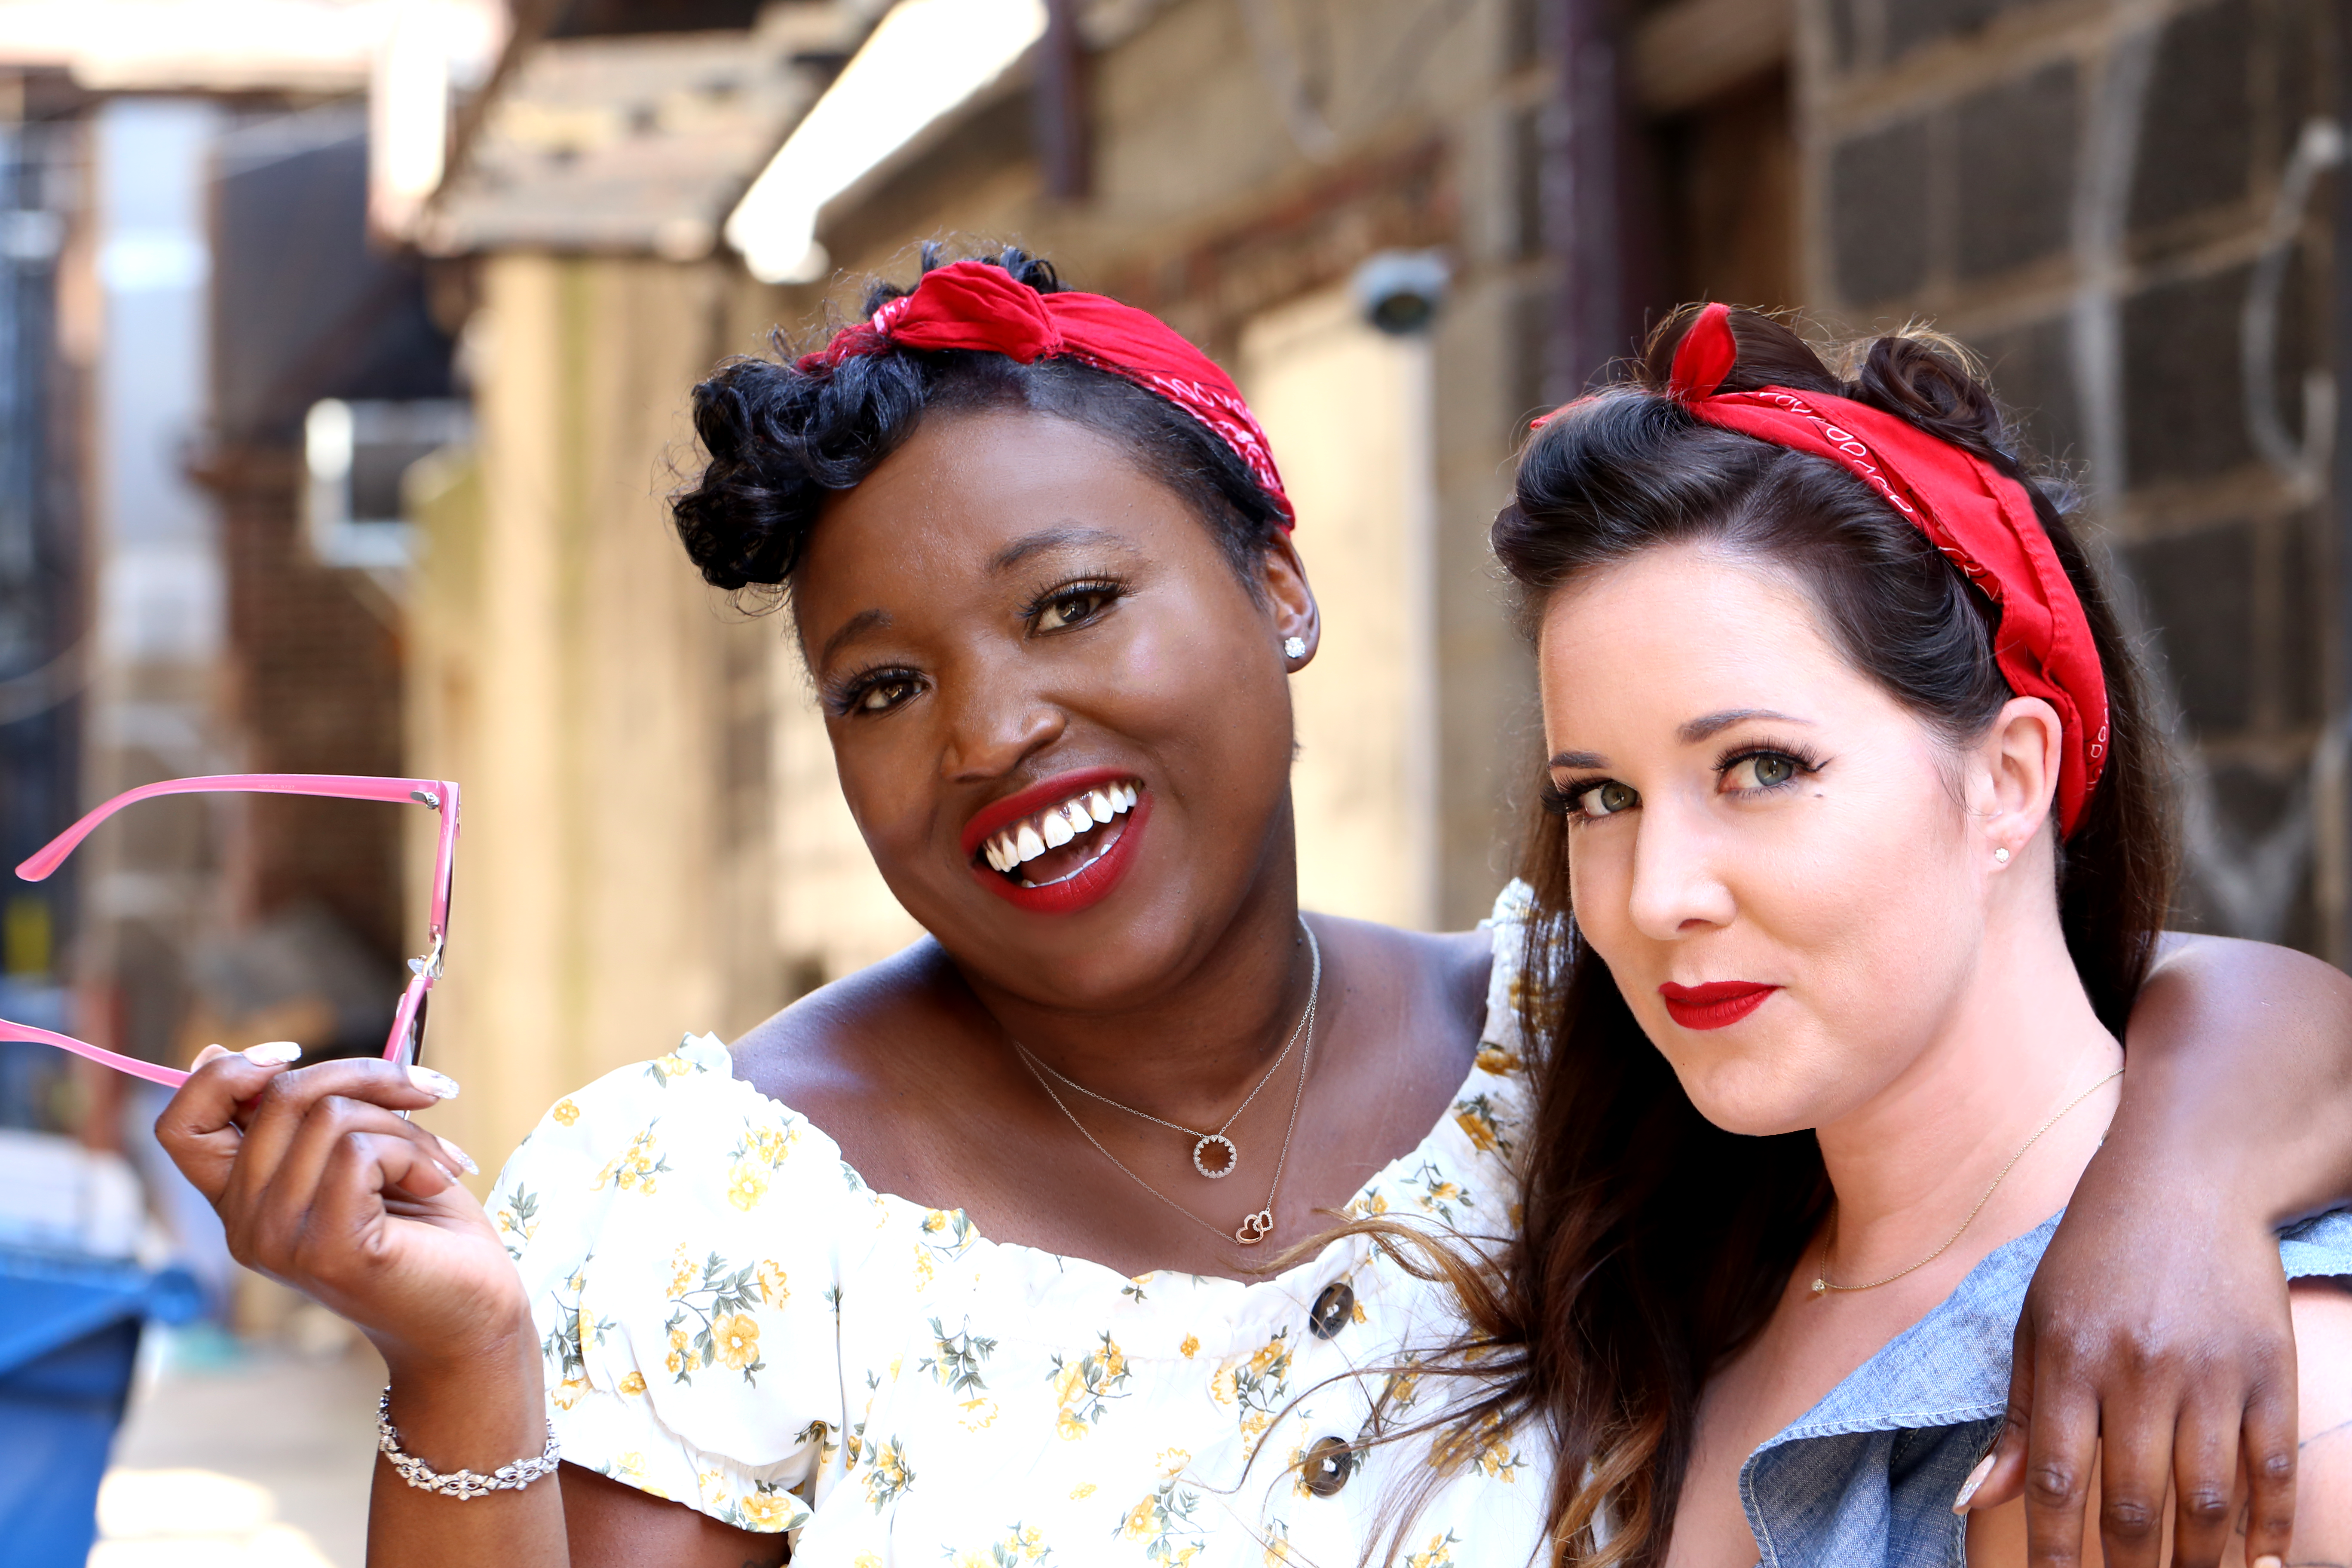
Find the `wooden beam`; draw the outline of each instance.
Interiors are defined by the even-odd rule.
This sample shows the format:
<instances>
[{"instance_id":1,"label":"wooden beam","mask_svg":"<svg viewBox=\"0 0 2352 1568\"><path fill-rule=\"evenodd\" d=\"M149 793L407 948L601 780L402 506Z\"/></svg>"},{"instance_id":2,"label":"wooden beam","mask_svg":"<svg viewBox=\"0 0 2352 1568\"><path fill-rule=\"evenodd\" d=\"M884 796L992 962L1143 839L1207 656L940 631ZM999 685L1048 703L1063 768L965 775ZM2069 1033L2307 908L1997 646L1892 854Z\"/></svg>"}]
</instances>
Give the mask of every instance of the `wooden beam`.
<instances>
[{"instance_id":1,"label":"wooden beam","mask_svg":"<svg viewBox=\"0 0 2352 1568\"><path fill-rule=\"evenodd\" d=\"M1667 116L1688 110L1727 88L1780 65L1790 58L1793 27L1793 0L1677 0L1643 18L1632 31L1630 84L1634 103L1644 115Z\"/></svg>"},{"instance_id":2,"label":"wooden beam","mask_svg":"<svg viewBox=\"0 0 2352 1568\"><path fill-rule=\"evenodd\" d=\"M1047 26L1036 47L1034 62L1034 142L1045 194L1057 202L1077 202L1088 195L1090 127L1086 100L1085 47L1080 34L1077 0L1046 0Z\"/></svg>"}]
</instances>

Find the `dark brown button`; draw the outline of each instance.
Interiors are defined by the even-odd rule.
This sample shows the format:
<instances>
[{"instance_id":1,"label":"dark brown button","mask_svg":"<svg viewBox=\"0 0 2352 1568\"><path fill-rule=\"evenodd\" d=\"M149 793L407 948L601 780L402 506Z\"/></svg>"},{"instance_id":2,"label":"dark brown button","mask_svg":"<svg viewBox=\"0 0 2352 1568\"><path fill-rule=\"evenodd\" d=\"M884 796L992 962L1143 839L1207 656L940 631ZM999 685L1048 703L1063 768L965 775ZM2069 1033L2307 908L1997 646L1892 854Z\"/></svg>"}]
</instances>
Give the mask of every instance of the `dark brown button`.
<instances>
[{"instance_id":1,"label":"dark brown button","mask_svg":"<svg viewBox=\"0 0 2352 1568\"><path fill-rule=\"evenodd\" d=\"M1343 1281L1333 1283L1320 1293L1311 1308L1308 1327L1317 1338L1328 1341L1335 1338L1351 1319L1355 1300L1351 1288Z\"/></svg>"},{"instance_id":2,"label":"dark brown button","mask_svg":"<svg viewBox=\"0 0 2352 1568\"><path fill-rule=\"evenodd\" d=\"M1352 1446L1344 1439L1332 1435L1318 1440L1309 1449L1301 1463L1302 1480L1314 1496L1326 1498L1335 1495L1344 1488L1357 1466L1358 1457Z\"/></svg>"}]
</instances>

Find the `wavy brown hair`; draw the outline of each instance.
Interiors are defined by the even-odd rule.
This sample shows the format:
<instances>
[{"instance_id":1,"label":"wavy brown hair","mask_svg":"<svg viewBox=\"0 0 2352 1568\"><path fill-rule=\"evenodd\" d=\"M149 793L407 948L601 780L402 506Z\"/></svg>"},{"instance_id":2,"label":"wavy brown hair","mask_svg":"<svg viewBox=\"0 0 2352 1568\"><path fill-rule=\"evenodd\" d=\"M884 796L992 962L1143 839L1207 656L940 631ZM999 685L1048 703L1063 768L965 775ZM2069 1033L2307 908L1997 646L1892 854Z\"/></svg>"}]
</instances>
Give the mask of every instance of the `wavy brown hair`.
<instances>
[{"instance_id":1,"label":"wavy brown hair","mask_svg":"<svg viewBox=\"0 0 2352 1568\"><path fill-rule=\"evenodd\" d=\"M1496 1431L1539 1428L1557 1455L1548 1517L1556 1561L1646 1567L1664 1563L1706 1378L1760 1331L1825 1215L1831 1194L1813 1135L1734 1136L1702 1118L1628 1008L1604 963L1575 934L1564 817L1538 811L1525 837L1521 875L1534 890L1520 1001L1535 1089L1517 1235L1490 1256L1377 1223L1369 1229L1414 1270L1454 1285L1470 1328L1463 1341L1421 1365L1468 1391L1445 1414L1439 1458L1476 1450ZM1998 611L1907 521L1836 464L1703 423L1666 394L1668 369L1695 307L1667 321L1622 381L1566 408L1529 440L1491 540L1518 589L1531 636L1554 594L1589 574L1662 545L1705 541L1780 565L1806 588L1834 645L1933 731L1957 744L1979 738L2012 694L1993 659ZM1867 403L1982 458L2021 482L2081 598L2109 686L2111 752L2076 831L2060 848L2057 896L2068 947L2099 1018L2119 1037L2168 906L2174 866L2160 746L2138 668L2107 595L2060 510L2061 492L2027 474L1996 401L1963 350L1930 333L1909 331L1844 346L1842 375L1791 330L1759 313L1733 312L1738 356L1725 390L1779 385Z\"/></svg>"}]
</instances>

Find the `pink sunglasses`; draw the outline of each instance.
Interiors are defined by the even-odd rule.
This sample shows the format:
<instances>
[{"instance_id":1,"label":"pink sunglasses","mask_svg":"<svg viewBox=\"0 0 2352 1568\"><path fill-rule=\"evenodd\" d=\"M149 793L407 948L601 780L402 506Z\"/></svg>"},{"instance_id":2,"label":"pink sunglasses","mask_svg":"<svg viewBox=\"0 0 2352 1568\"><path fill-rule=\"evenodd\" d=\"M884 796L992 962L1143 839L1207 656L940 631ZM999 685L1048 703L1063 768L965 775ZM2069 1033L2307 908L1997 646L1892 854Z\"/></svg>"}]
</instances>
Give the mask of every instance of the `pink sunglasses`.
<instances>
[{"instance_id":1,"label":"pink sunglasses","mask_svg":"<svg viewBox=\"0 0 2352 1568\"><path fill-rule=\"evenodd\" d=\"M424 805L440 815L426 954L409 963L413 974L398 1004L383 1057L410 1066L420 1055L428 995L441 973L459 811L459 786L451 781L331 774L257 773L215 775L157 782L125 792L97 806L18 867L16 875L27 881L43 881L103 821L130 804L167 795L206 793L267 793ZM47 1044L138 1078L175 1089L187 1080L188 1073L127 1057L64 1035L0 1019L0 1037Z\"/></svg>"}]
</instances>

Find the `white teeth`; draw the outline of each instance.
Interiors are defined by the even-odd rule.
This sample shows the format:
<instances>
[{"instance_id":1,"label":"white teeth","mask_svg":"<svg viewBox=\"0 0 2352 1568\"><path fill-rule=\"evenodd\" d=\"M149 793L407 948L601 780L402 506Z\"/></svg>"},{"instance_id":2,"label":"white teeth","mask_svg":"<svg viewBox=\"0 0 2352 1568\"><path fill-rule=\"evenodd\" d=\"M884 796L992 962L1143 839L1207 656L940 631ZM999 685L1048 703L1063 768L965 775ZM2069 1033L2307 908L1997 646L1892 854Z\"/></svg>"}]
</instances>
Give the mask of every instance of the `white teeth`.
<instances>
[{"instance_id":1,"label":"white teeth","mask_svg":"<svg viewBox=\"0 0 2352 1568\"><path fill-rule=\"evenodd\" d=\"M988 865L1001 873L1013 873L1022 863L1037 858L1049 848L1059 848L1097 826L1133 809L1140 795L1133 783L1117 783L1101 786L1063 803L1014 827L1003 829L982 843L982 855Z\"/></svg>"}]
</instances>

